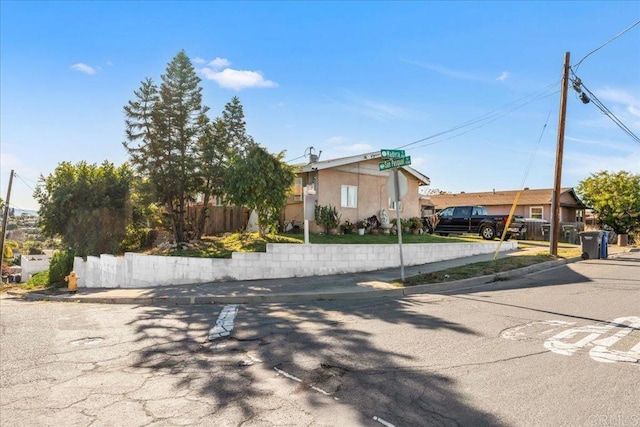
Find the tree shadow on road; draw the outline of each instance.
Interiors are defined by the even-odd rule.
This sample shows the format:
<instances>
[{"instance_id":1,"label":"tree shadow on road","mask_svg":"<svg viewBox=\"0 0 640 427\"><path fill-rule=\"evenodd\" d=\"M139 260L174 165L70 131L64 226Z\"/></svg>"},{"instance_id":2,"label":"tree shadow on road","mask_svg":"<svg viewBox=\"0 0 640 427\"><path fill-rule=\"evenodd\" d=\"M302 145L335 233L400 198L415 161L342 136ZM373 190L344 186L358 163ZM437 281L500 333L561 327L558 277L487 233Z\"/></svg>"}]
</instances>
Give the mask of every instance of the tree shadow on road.
<instances>
[{"instance_id":1,"label":"tree shadow on road","mask_svg":"<svg viewBox=\"0 0 640 427\"><path fill-rule=\"evenodd\" d=\"M380 298L376 299L293 304L265 305L241 305L231 335L209 342L206 338L223 305L148 308L133 324L141 340L150 340L151 344L140 351L133 367L168 374L178 378L176 388L188 388L198 395L198 399L210 405L212 418L234 426L249 421L269 423L271 412L283 406L265 408L265 402L275 398L286 399L283 390L294 388L296 397L320 413L331 412L332 405L346 406L356 415L358 425L381 425L372 418L377 417L395 425L504 425L500 419L467 403L468 398L459 391L455 379L438 372L401 347L415 340L416 330L425 341L436 331L445 331L461 341L480 336L477 331L456 323L417 311L426 303L399 299ZM301 418L293 423L315 425L325 421L309 419L303 408L298 408ZM185 327L161 331L164 321L169 318ZM369 332L373 324L376 332ZM404 337L405 331L413 331Z\"/></svg>"}]
</instances>

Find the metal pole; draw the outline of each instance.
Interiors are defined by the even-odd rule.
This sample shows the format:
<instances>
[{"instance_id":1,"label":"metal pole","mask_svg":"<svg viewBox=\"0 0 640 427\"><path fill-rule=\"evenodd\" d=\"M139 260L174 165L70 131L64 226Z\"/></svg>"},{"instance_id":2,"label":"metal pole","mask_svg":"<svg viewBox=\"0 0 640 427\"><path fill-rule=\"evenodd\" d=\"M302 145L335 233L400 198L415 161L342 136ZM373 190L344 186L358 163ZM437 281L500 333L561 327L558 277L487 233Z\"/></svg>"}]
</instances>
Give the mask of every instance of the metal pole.
<instances>
[{"instance_id":1,"label":"metal pole","mask_svg":"<svg viewBox=\"0 0 640 427\"><path fill-rule=\"evenodd\" d=\"M1 248L0 257L0 270L1 270L1 266L4 260L4 252L6 232L7 225L11 191L13 178L14 174L14 170L11 170L11 173L8 186L7 197L5 204L5 207L3 215L2 227L2 231L0 241L0 250ZM1 277L1 271L0 275Z\"/></svg>"},{"instance_id":2,"label":"metal pole","mask_svg":"<svg viewBox=\"0 0 640 427\"><path fill-rule=\"evenodd\" d=\"M402 240L402 229L400 217L399 200L399 187L398 168L393 168L394 180L394 194L396 213L396 222L398 239L399 247L400 263L401 271L401 281L404 282L405 280L405 276L403 259Z\"/></svg>"},{"instance_id":3,"label":"metal pole","mask_svg":"<svg viewBox=\"0 0 640 427\"><path fill-rule=\"evenodd\" d=\"M570 52L565 52L562 84L558 128L557 145L555 169L554 186L552 197L552 219L550 233L550 254L556 256L558 251L559 219L559 203L561 187L561 180L563 156L563 151L565 128L566 116L567 96L569 75L570 61Z\"/></svg>"}]
</instances>

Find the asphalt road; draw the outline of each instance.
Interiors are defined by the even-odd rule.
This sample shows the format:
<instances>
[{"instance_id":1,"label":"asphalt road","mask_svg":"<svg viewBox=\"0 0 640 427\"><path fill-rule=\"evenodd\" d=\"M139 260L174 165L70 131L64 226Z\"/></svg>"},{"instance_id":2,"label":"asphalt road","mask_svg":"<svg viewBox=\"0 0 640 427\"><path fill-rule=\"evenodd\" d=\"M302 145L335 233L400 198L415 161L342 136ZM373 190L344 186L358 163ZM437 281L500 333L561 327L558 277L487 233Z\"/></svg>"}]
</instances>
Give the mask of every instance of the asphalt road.
<instances>
[{"instance_id":1,"label":"asphalt road","mask_svg":"<svg viewBox=\"0 0 640 427\"><path fill-rule=\"evenodd\" d=\"M484 425L507 426L640 426L640 253L634 252L613 259L578 262L512 281L499 282L479 288L399 299L385 298L294 304L162 307L31 302L3 298L0 302L0 426L173 426L178 425L229 426L377 426Z\"/></svg>"}]
</instances>

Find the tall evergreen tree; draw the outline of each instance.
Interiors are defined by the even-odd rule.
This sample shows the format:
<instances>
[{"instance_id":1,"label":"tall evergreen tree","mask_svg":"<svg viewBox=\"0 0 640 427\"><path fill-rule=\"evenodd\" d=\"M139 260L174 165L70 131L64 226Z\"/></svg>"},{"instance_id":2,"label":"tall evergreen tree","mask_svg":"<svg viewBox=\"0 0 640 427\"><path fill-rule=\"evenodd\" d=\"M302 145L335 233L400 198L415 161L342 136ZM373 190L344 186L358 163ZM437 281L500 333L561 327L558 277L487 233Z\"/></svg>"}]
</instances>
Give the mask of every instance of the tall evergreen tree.
<instances>
[{"instance_id":1,"label":"tall evergreen tree","mask_svg":"<svg viewBox=\"0 0 640 427\"><path fill-rule=\"evenodd\" d=\"M243 153L251 146L255 144L252 137L247 135L245 118L242 105L238 97L234 96L225 106L222 116L222 120L226 124L227 130L226 136L227 138L227 145L236 153Z\"/></svg>"},{"instance_id":2,"label":"tall evergreen tree","mask_svg":"<svg viewBox=\"0 0 640 427\"><path fill-rule=\"evenodd\" d=\"M131 158L131 162L139 173L148 178L155 191L156 200L165 206L170 216L175 240L181 243L185 238L187 203L202 186L198 161L197 145L205 131L208 121L206 117L207 108L202 105L201 81L185 52L181 50L167 66L166 73L161 76L162 82L158 89L149 78L143 81L141 88L133 94L137 97L125 107L127 142L123 143Z\"/></svg>"}]
</instances>

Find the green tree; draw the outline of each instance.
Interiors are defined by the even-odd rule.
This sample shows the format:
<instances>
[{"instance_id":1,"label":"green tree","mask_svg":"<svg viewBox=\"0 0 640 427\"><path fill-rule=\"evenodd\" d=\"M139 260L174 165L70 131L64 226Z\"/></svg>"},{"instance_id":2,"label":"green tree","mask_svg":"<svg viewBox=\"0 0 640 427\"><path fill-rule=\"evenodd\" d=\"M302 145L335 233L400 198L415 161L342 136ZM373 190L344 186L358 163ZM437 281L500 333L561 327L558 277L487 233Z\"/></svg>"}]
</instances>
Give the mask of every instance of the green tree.
<instances>
[{"instance_id":1,"label":"green tree","mask_svg":"<svg viewBox=\"0 0 640 427\"><path fill-rule=\"evenodd\" d=\"M39 202L42 233L48 237L61 236L64 246L75 249L80 256L97 255L104 253L115 253L119 251L119 245L124 235L125 228L130 216L128 212L128 201L131 176L131 171L127 164L117 167L105 160L101 165L89 164L83 161L74 166L69 162L60 163L52 174L46 177L41 176L40 181L34 193L34 198Z\"/></svg>"},{"instance_id":2,"label":"green tree","mask_svg":"<svg viewBox=\"0 0 640 427\"><path fill-rule=\"evenodd\" d=\"M161 76L162 82L159 88L148 78L142 82L140 89L134 92L135 98L125 106L127 140L124 145L130 156L132 164L141 176L147 178L152 186L156 201L165 206L170 217L174 236L176 242L184 241L186 225L185 216L188 203L202 186L197 154L197 146L208 126L207 108L202 105L200 79L185 52L181 50L166 67L166 74Z\"/></svg>"},{"instance_id":3,"label":"green tree","mask_svg":"<svg viewBox=\"0 0 640 427\"><path fill-rule=\"evenodd\" d=\"M295 174L293 168L283 162L284 152L274 155L270 154L266 149L256 144L252 144L245 153L234 156L225 175L225 188L228 201L239 206L244 206L251 210L255 210L258 216L259 235L264 236L267 229L275 230L281 212L291 191Z\"/></svg>"},{"instance_id":4,"label":"green tree","mask_svg":"<svg viewBox=\"0 0 640 427\"><path fill-rule=\"evenodd\" d=\"M222 116L222 120L226 126L226 135L227 146L234 152L244 153L250 146L255 145L255 143L252 137L246 133L246 123L242 105L238 97L234 96L225 106Z\"/></svg>"},{"instance_id":5,"label":"green tree","mask_svg":"<svg viewBox=\"0 0 640 427\"><path fill-rule=\"evenodd\" d=\"M640 174L635 175L625 171L615 172L601 171L590 175L590 177L580 182L576 189L583 202L593 210L598 220L601 224L610 226L616 234L626 234L636 229L640 229Z\"/></svg>"}]
</instances>

